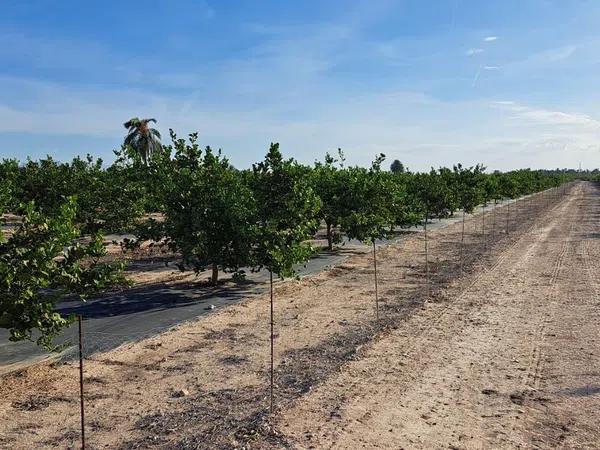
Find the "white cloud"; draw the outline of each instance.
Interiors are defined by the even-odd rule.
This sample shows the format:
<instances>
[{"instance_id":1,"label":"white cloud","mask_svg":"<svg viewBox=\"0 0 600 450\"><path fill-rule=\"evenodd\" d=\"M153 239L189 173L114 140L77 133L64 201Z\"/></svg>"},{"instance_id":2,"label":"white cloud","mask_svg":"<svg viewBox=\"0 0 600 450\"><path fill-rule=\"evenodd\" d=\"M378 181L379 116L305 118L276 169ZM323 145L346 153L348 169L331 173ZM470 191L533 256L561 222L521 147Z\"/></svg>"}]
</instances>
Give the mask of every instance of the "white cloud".
<instances>
[{"instance_id":1,"label":"white cloud","mask_svg":"<svg viewBox=\"0 0 600 450\"><path fill-rule=\"evenodd\" d=\"M452 64L440 64L465 49L449 43L454 52L439 48L439 41L405 38L387 41L370 40L361 25L362 15L354 21L345 18L338 23L322 23L284 27L253 25L246 30L255 32L254 46L231 57L203 62L202 71L190 66L155 65L161 69L147 70L148 61L132 63L101 48L89 52L84 43L57 42L48 47L41 41L12 36L8 48L0 49L0 56L34 58L38 67L60 67L79 71L80 64L88 71L78 78L87 81L88 85L73 83L60 84L0 76L0 133L45 136L54 136L57 143L63 136L77 136L57 156L62 157L67 152L85 153L87 142L93 138L119 143L123 135L122 122L134 115L146 114L157 118L164 136L170 126L183 136L192 131L199 131L201 142L222 148L236 166L245 167L263 155L270 141L280 141L285 154L309 163L340 146L346 150L350 163L367 165L375 153L383 152L391 159L398 157L412 169L423 170L430 166L482 162L491 169L499 168L572 166L584 152L590 164L600 165L600 152L592 153L600 141L598 121L584 114L533 108L511 100L496 101L490 109L490 99L462 101L456 99L473 97L459 90L465 88L463 78L454 84L457 75ZM410 67L410 71L433 67L445 67L430 78L404 77L404 70L386 73L379 83L357 81L337 74L352 72L352 67L376 69L390 61ZM124 83L97 82L87 74L98 71L97 58L128 80L127 89L110 88ZM544 61L562 61L574 54L575 48L559 47L537 57ZM478 64L473 86L480 76L492 78L490 71L500 70L499 66ZM442 101L423 92L442 92L453 101ZM4 143L0 155L14 155L15 149ZM472 56L483 52L483 48L470 48L465 54ZM496 41L497 36L488 36L484 42ZM502 75L510 68L502 61ZM505 88L496 95L509 94ZM38 58L38 45L43 49ZM581 60L583 50L576 54Z\"/></svg>"},{"instance_id":2,"label":"white cloud","mask_svg":"<svg viewBox=\"0 0 600 450\"><path fill-rule=\"evenodd\" d=\"M78 136L80 141L70 140L72 147L60 150L84 154L89 138L108 139L117 146L123 135L122 123L131 116L146 113L159 120L158 126L163 135L170 126L183 136L192 131L199 131L202 144L222 147L235 166L244 167L262 157L270 141L279 141L285 154L308 163L322 158L325 152L341 147L346 151L349 164L368 165L375 153L384 152L390 159L399 158L413 170L426 170L429 166L448 165L461 161L467 164L482 163L492 170L522 167L549 167L574 165L580 159L600 166L600 152L591 152L600 143L600 126L596 120L587 115L529 107L511 100L490 101L443 101L422 93L392 90L386 92L328 98L328 102L296 104L292 114L276 101L269 101L248 110L242 110L235 105L205 103L200 99L191 101L187 95L176 96L136 91L87 87L76 89L56 84L0 77L0 84L19 93L27 99L22 105L8 105L0 101L0 133L30 133L35 135ZM37 150L55 152L51 146Z\"/></svg>"},{"instance_id":3,"label":"white cloud","mask_svg":"<svg viewBox=\"0 0 600 450\"><path fill-rule=\"evenodd\" d=\"M585 114L577 113L571 113L531 107L527 106L511 101L497 101L492 103L492 106L499 107L512 113L512 118L522 120L528 121L534 124L543 125L569 125L582 126L596 128L600 131L600 121Z\"/></svg>"},{"instance_id":4,"label":"white cloud","mask_svg":"<svg viewBox=\"0 0 600 450\"><path fill-rule=\"evenodd\" d=\"M544 64L560 62L569 58L576 52L578 46L572 45L560 46L562 47L551 48L534 54L528 57L529 63Z\"/></svg>"},{"instance_id":5,"label":"white cloud","mask_svg":"<svg viewBox=\"0 0 600 450\"><path fill-rule=\"evenodd\" d=\"M467 56L472 56L476 54L482 53L484 50L480 48L472 48L466 51L466 53Z\"/></svg>"}]
</instances>

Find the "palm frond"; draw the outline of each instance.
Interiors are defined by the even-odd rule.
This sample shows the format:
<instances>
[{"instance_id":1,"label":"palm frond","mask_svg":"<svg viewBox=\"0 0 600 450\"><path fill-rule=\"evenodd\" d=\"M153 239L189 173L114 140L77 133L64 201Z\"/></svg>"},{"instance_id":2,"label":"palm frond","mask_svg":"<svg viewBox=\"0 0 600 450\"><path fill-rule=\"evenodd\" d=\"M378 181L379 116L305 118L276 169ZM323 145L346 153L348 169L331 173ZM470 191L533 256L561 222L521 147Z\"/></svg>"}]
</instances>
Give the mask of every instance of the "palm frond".
<instances>
[{"instance_id":1,"label":"palm frond","mask_svg":"<svg viewBox=\"0 0 600 450\"><path fill-rule=\"evenodd\" d=\"M138 138L137 134L133 133L129 133L126 137L124 141L124 145L129 146L135 146L135 142L139 139Z\"/></svg>"},{"instance_id":2,"label":"palm frond","mask_svg":"<svg viewBox=\"0 0 600 450\"><path fill-rule=\"evenodd\" d=\"M132 118L123 124L124 127L128 129L134 128L134 127L138 126L140 122L139 118L135 117L133 118Z\"/></svg>"}]
</instances>

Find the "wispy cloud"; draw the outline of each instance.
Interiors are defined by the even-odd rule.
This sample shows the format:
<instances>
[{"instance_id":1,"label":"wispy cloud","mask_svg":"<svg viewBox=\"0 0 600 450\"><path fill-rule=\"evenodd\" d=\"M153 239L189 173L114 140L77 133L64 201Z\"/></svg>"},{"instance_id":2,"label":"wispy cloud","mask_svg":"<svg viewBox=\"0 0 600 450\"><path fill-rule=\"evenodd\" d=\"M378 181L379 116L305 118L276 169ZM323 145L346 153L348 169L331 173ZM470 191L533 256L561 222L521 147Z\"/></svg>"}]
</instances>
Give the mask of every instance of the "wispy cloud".
<instances>
[{"instance_id":1,"label":"wispy cloud","mask_svg":"<svg viewBox=\"0 0 600 450\"><path fill-rule=\"evenodd\" d=\"M430 165L448 165L458 161L481 162L491 169L506 169L531 166L569 165L570 158L564 155L564 150L589 155L588 160L595 161L591 149L597 148L600 141L600 127L597 120L584 114L532 107L510 100L491 101L442 101L424 93L389 89L383 92L331 97L316 108L314 103L295 104L296 109L292 115L274 99L245 112L232 105L208 104L201 99L190 103L183 109L187 95L176 96L138 91L89 87L76 90L52 83L0 77L0 84L25 96L29 101L18 106L0 105L0 133L31 133L56 136L82 136L83 142L91 138L112 140L117 147L123 134L121 123L130 116L149 111L159 119L159 129L164 132L170 126L183 136L189 131L199 131L203 143L223 148L236 166L245 167L262 155L271 140L280 142L286 153L308 163L321 158L325 151L343 147L351 164L369 164L371 156L381 151L391 158L399 158L414 170L425 170ZM57 146L40 146L35 151L50 152Z\"/></svg>"},{"instance_id":2,"label":"wispy cloud","mask_svg":"<svg viewBox=\"0 0 600 450\"><path fill-rule=\"evenodd\" d=\"M577 46L573 45L566 45L561 47L551 48L537 53L529 57L529 60L532 61L542 63L550 63L559 62L567 59L571 57L577 50Z\"/></svg>"},{"instance_id":3,"label":"wispy cloud","mask_svg":"<svg viewBox=\"0 0 600 450\"><path fill-rule=\"evenodd\" d=\"M600 131L600 120L596 119L585 114L552 110L527 106L513 101L494 101L491 106L503 109L512 113L510 118L528 121L531 123L542 125L573 125L591 127L596 128Z\"/></svg>"},{"instance_id":4,"label":"wispy cloud","mask_svg":"<svg viewBox=\"0 0 600 450\"><path fill-rule=\"evenodd\" d=\"M143 45L152 51L136 54L136 47L108 41L90 32L76 39L68 33L12 30L0 31L0 60L6 62L0 73L0 156L12 155L28 146L38 152L50 151L61 159L87 150L90 140L120 144L124 131L120 124L132 115L147 114L158 118L161 132L172 126L181 135L198 130L203 143L222 147L236 165L243 166L260 158L271 139L280 141L287 154L309 163L328 150L344 147L351 163L368 164L371 156L379 151L401 159L413 169L425 169L430 165L480 161L492 169L568 164L576 159L560 152L588 152L591 163L600 164L600 153L589 153L600 144L600 135L597 81L593 77L600 42L587 45L577 33L568 34L574 40L566 46L553 23L532 32L533 23L517 24L506 34L492 22L486 31L456 27L449 35L446 28L409 27L399 36L403 15L393 16L396 1L362 2L341 14L295 17L292 22L283 10L272 17L257 10L251 16L222 14L220 5L193 16L208 26L199 39L184 26L177 32L152 31L161 45ZM525 105L525 97L553 101L547 109ZM575 103L588 103L588 115L568 110ZM520 98L523 103L507 100L494 102L490 108L491 97ZM226 38L211 41L222 23ZM177 45L164 42L172 33L178 40ZM567 69L561 78L554 67ZM32 146L30 136L39 138Z\"/></svg>"},{"instance_id":5,"label":"wispy cloud","mask_svg":"<svg viewBox=\"0 0 600 450\"><path fill-rule=\"evenodd\" d=\"M484 50L480 48L472 48L466 51L466 53L467 56L472 56L478 54L483 53Z\"/></svg>"},{"instance_id":6,"label":"wispy cloud","mask_svg":"<svg viewBox=\"0 0 600 450\"><path fill-rule=\"evenodd\" d=\"M498 70L501 68L498 66L484 65L480 65L472 81L472 87L475 87L480 78L482 71L493 71Z\"/></svg>"}]
</instances>

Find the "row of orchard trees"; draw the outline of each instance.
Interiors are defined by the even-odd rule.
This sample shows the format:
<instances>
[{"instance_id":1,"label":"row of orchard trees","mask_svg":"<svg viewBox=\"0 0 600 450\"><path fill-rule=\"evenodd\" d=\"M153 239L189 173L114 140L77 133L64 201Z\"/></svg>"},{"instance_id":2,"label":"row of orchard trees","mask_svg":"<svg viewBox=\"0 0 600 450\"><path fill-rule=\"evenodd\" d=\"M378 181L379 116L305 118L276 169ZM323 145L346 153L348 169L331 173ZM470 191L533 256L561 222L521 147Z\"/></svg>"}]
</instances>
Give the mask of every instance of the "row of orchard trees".
<instances>
[{"instance_id":1,"label":"row of orchard trees","mask_svg":"<svg viewBox=\"0 0 600 450\"><path fill-rule=\"evenodd\" d=\"M377 157L369 168L346 166L341 150L310 167L282 157L278 144L272 144L264 160L247 170L236 170L221 152L199 146L196 133L184 140L171 133L172 145L157 146L144 158L127 146L118 152L116 162L106 169L100 160L75 158L71 163L60 163L49 158L22 164L6 160L0 166L0 212L13 212L24 217L22 225L0 243L0 326L11 329L12 339L31 339L33 329L42 331L38 343L51 347L51 337L69 322L55 312L55 304L67 295L94 293L122 280L122 265L103 263L102 232L132 232L138 237L130 246L149 240L180 254L180 269L199 272L210 268L214 284L220 271L242 274L244 269L259 270L263 268L280 277L292 275L294 264L306 261L314 251L308 243L322 224L325 228L329 249L346 237L370 243L388 237L397 229L452 215L461 210L470 212L478 205L535 192L563 183L566 177L559 173L524 170L506 173L485 174L483 166L432 169L429 173L391 172L382 169L384 154ZM93 236L89 245L76 239L81 233Z\"/></svg>"}]
</instances>

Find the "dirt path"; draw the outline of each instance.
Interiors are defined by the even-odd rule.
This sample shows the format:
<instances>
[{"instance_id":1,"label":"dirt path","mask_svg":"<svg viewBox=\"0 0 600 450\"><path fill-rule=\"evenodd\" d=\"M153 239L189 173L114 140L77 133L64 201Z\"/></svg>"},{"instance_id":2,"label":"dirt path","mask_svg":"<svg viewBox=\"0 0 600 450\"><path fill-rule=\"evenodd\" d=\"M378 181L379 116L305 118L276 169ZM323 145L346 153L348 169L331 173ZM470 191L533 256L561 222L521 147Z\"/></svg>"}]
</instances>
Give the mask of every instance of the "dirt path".
<instances>
[{"instance_id":1,"label":"dirt path","mask_svg":"<svg viewBox=\"0 0 600 450\"><path fill-rule=\"evenodd\" d=\"M501 209L486 219L486 247L483 243L481 216L468 219L463 276L459 269L460 222L430 233L431 298L425 303L423 234L411 236L400 244L378 249L380 324L375 323L372 255L355 255L336 268L302 280L279 284L276 289L275 415L268 415L269 346L268 297L251 298L152 338L89 357L85 362L85 390L88 448L240 449L311 448L496 448L578 446L590 449L597 438L598 369L593 340L596 336L598 234L594 234L600 208L600 197L593 186L581 183L562 199L544 194ZM76 364L37 367L0 379L0 448L77 448L79 440L78 372ZM85 340L113 339L101 333L88 333ZM505 233L508 216L511 233Z\"/></svg>"},{"instance_id":2,"label":"dirt path","mask_svg":"<svg viewBox=\"0 0 600 450\"><path fill-rule=\"evenodd\" d=\"M570 197L502 253L494 265L477 276L461 294L431 305L413 316L403 325L372 345L362 358L345 366L340 374L332 378L283 412L278 427L295 448L335 449L376 448L398 449L479 448L600 448L600 353L598 349L600 308L598 277L600 196L596 187L581 184L575 189Z\"/></svg>"}]
</instances>

